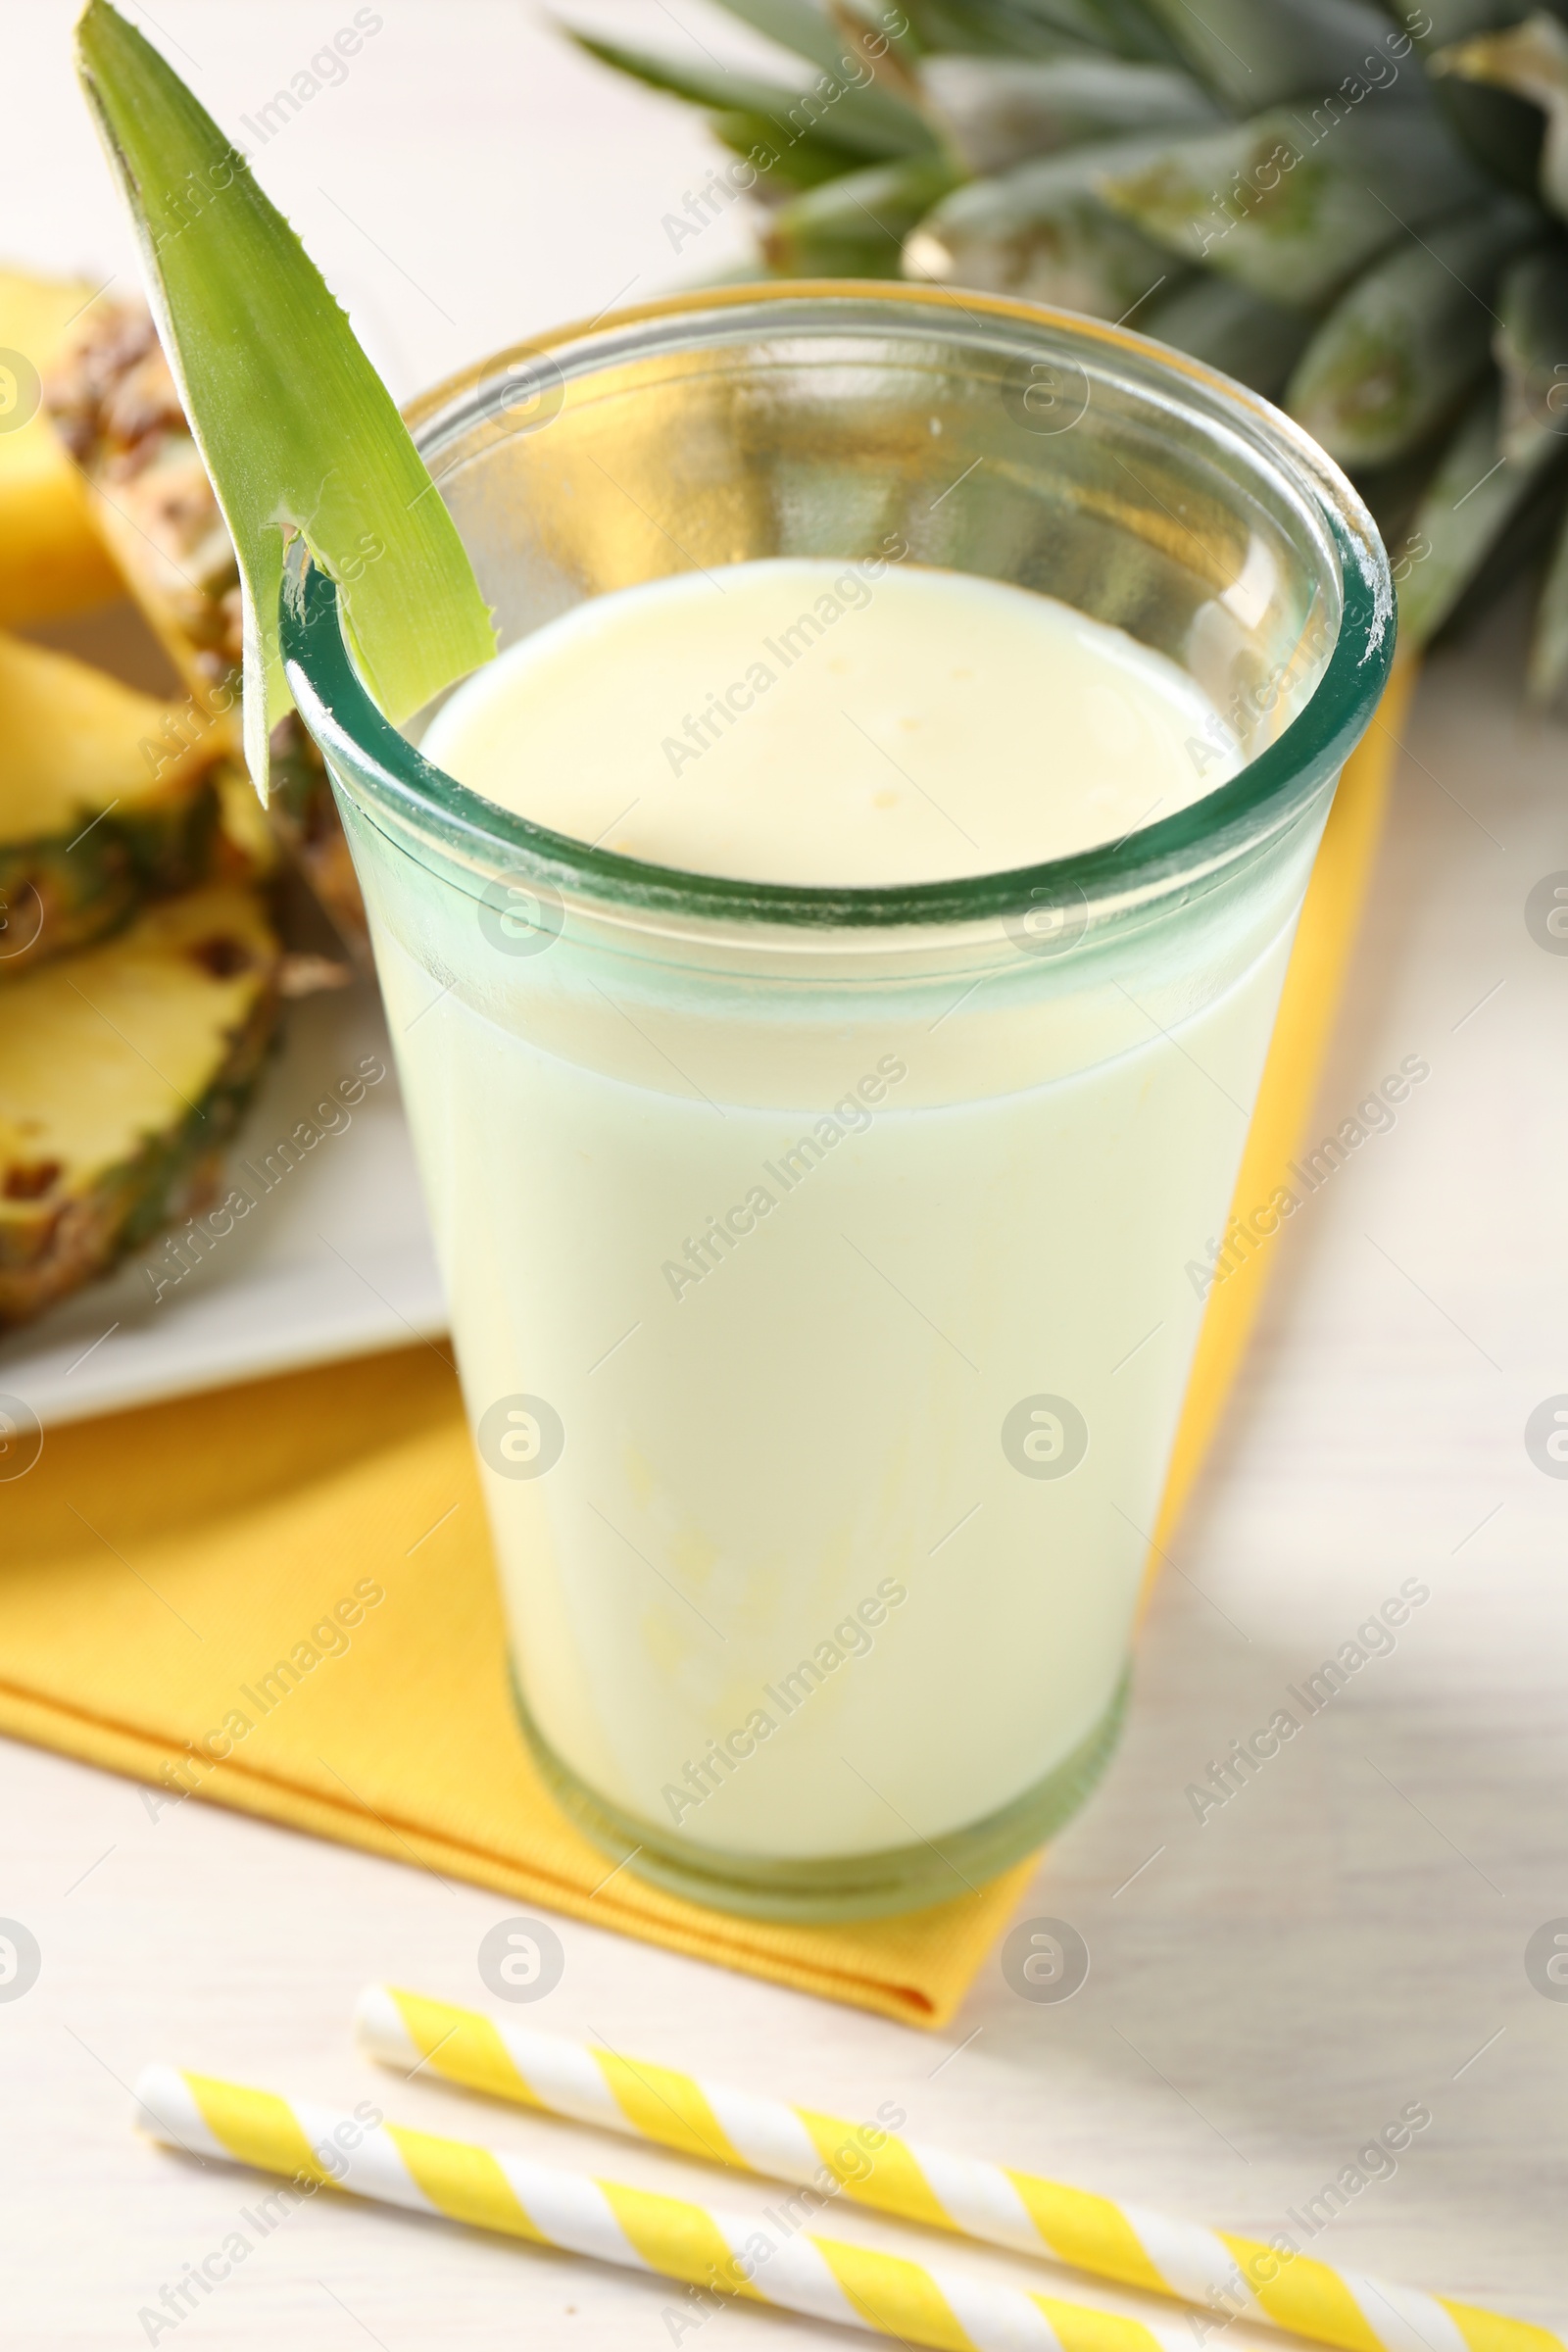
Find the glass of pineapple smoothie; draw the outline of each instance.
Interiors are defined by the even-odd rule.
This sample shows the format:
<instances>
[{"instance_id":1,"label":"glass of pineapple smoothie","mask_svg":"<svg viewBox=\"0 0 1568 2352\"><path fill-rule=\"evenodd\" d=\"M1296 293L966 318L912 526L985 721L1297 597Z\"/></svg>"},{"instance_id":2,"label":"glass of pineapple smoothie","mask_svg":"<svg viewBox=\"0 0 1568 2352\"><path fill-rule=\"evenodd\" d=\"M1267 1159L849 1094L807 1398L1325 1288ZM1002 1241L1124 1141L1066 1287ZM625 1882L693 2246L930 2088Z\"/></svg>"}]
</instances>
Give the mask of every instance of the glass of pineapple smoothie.
<instances>
[{"instance_id":1,"label":"glass of pineapple smoothie","mask_svg":"<svg viewBox=\"0 0 1568 2352\"><path fill-rule=\"evenodd\" d=\"M603 321L480 366L421 403L415 430L497 614L501 657L401 734L372 708L344 647L331 584L297 561L284 601L285 651L299 706L327 757L365 895L444 1274L511 1626L513 1685L521 1728L558 1800L613 1860L680 1893L759 1916L830 1919L959 1898L1062 1824L1103 1768L1125 1700L1131 1620L1201 1310L1191 1268L1224 1221L1306 879L1339 770L1373 710L1393 651L1390 576L1375 531L1348 483L1289 421L1228 381L1134 334L1024 305L911 286L709 292Z\"/></svg>"}]
</instances>

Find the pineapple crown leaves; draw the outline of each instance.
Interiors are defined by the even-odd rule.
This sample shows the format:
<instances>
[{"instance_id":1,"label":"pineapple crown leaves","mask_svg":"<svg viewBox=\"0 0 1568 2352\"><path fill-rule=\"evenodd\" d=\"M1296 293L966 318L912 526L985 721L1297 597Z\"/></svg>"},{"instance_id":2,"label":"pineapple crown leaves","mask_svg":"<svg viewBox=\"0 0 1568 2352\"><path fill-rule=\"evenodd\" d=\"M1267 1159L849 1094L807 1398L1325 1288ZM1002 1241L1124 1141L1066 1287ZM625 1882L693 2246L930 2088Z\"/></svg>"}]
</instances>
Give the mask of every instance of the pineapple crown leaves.
<instances>
[{"instance_id":1,"label":"pineapple crown leaves","mask_svg":"<svg viewBox=\"0 0 1568 2352\"><path fill-rule=\"evenodd\" d=\"M245 161L166 62L107 0L89 0L76 28L79 76L138 234L150 297L170 362L237 555L244 606L245 750L252 776L266 798L270 727L290 708L278 651L277 618L287 542L297 534L336 584L346 632L370 693L395 722L495 653L494 632L465 549L389 395L354 337L348 320L291 228L258 186Z\"/></svg>"},{"instance_id":2,"label":"pineapple crown leaves","mask_svg":"<svg viewBox=\"0 0 1568 2352\"><path fill-rule=\"evenodd\" d=\"M1356 478L1393 547L1404 643L1418 646L1554 534L1530 664L1533 693L1556 695L1568 674L1568 0L722 0L789 59L768 81L585 41L617 68L709 109L719 137L744 158L764 212L760 274L923 278L1025 297L1134 323L1282 402Z\"/></svg>"},{"instance_id":3,"label":"pineapple crown leaves","mask_svg":"<svg viewBox=\"0 0 1568 2352\"><path fill-rule=\"evenodd\" d=\"M1540 109L1546 119L1541 163L1541 196L1561 217L1568 218L1568 29L1554 17L1539 13L1499 32L1478 35L1439 50L1430 59L1431 72L1506 89Z\"/></svg>"}]
</instances>

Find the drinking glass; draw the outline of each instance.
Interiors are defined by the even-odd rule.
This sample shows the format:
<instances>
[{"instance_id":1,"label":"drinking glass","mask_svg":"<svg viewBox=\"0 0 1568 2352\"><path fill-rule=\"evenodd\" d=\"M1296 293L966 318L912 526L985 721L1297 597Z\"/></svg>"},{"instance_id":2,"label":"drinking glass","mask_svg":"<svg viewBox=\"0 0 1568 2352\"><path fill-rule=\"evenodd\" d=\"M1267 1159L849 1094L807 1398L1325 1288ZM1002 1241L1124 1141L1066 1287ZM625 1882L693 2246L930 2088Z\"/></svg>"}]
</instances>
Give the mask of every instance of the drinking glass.
<instances>
[{"instance_id":1,"label":"drinking glass","mask_svg":"<svg viewBox=\"0 0 1568 2352\"><path fill-rule=\"evenodd\" d=\"M1215 713L1186 747L1206 795L1106 845L1020 869L888 888L801 887L661 867L542 829L440 772L372 705L345 649L333 585L295 549L283 605L284 650L300 710L325 756L362 886L438 1250L505 1595L518 1725L559 1802L614 1862L684 1895L760 1917L832 1920L960 1897L1064 1823L1105 1765L1125 1703L1132 1616L1185 1384L1304 887L1339 771L1374 709L1393 652L1391 578L1372 522L1342 475L1289 420L1231 381L1132 332L1024 304L920 286L798 285L701 291L498 355L424 398L411 422L508 645L595 595L755 558L813 558L935 566L1017 584L1120 628L1190 673Z\"/></svg>"}]
</instances>

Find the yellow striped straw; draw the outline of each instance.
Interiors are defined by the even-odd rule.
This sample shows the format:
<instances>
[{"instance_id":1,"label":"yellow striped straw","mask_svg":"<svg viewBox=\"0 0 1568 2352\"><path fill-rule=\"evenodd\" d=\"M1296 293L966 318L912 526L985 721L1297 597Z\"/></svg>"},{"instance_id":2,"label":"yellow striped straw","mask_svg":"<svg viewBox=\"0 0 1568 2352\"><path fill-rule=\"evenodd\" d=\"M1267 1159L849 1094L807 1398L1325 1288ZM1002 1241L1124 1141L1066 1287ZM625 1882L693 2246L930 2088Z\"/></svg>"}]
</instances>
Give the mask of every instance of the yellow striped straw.
<instances>
[{"instance_id":1,"label":"yellow striped straw","mask_svg":"<svg viewBox=\"0 0 1568 2352\"><path fill-rule=\"evenodd\" d=\"M1287 2248L1287 2232L1271 2245L1172 2218L1042 2178L963 2156L555 2036L379 1984L361 1994L356 2024L369 2053L406 2073L416 2066L473 2089L804 2186L826 2188L892 2215L1075 2267L1121 2284L1170 2295L1203 2307L1213 2332L1228 2318L1268 2322L1349 2352L1568 2352L1562 2337L1544 2328L1326 2264Z\"/></svg>"},{"instance_id":2,"label":"yellow striped straw","mask_svg":"<svg viewBox=\"0 0 1568 2352\"><path fill-rule=\"evenodd\" d=\"M159 2141L420 2213L440 2216L746 2300L952 2352L1193 2352L1186 2336L1124 2317L976 2279L808 2232L770 2208L758 2220L531 2162L509 2153L401 2128L163 2066L145 2069L136 2085L137 2127Z\"/></svg>"}]
</instances>

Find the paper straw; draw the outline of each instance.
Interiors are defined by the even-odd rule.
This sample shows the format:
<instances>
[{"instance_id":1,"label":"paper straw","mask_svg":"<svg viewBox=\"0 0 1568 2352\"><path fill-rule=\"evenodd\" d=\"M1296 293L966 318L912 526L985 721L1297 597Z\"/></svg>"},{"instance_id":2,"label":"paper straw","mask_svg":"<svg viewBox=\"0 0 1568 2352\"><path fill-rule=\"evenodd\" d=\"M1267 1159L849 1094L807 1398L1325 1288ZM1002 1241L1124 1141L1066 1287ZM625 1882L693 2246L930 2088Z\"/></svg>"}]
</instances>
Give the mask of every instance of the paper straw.
<instances>
[{"instance_id":1,"label":"paper straw","mask_svg":"<svg viewBox=\"0 0 1568 2352\"><path fill-rule=\"evenodd\" d=\"M805 2186L836 2181L845 2196L882 2211L1035 2256L1045 2256L1111 2280L1203 2306L1212 2324L1186 2337L1188 2352L1231 2318L1267 2321L1348 2352L1568 2352L1561 2337L1544 2328L1162 2215L1091 2192L814 2113L392 1987L377 1984L362 1993L356 2023L370 2053L407 2073L416 2067L509 2100Z\"/></svg>"},{"instance_id":2,"label":"paper straw","mask_svg":"<svg viewBox=\"0 0 1568 2352\"><path fill-rule=\"evenodd\" d=\"M1193 2352L1187 2336L1127 2318L1003 2286L806 2231L768 2208L760 2221L525 2160L514 2154L404 2129L163 2066L145 2069L136 2086L138 2128L165 2143L415 2211L446 2218L839 2325L855 2326L947 2352Z\"/></svg>"}]
</instances>

